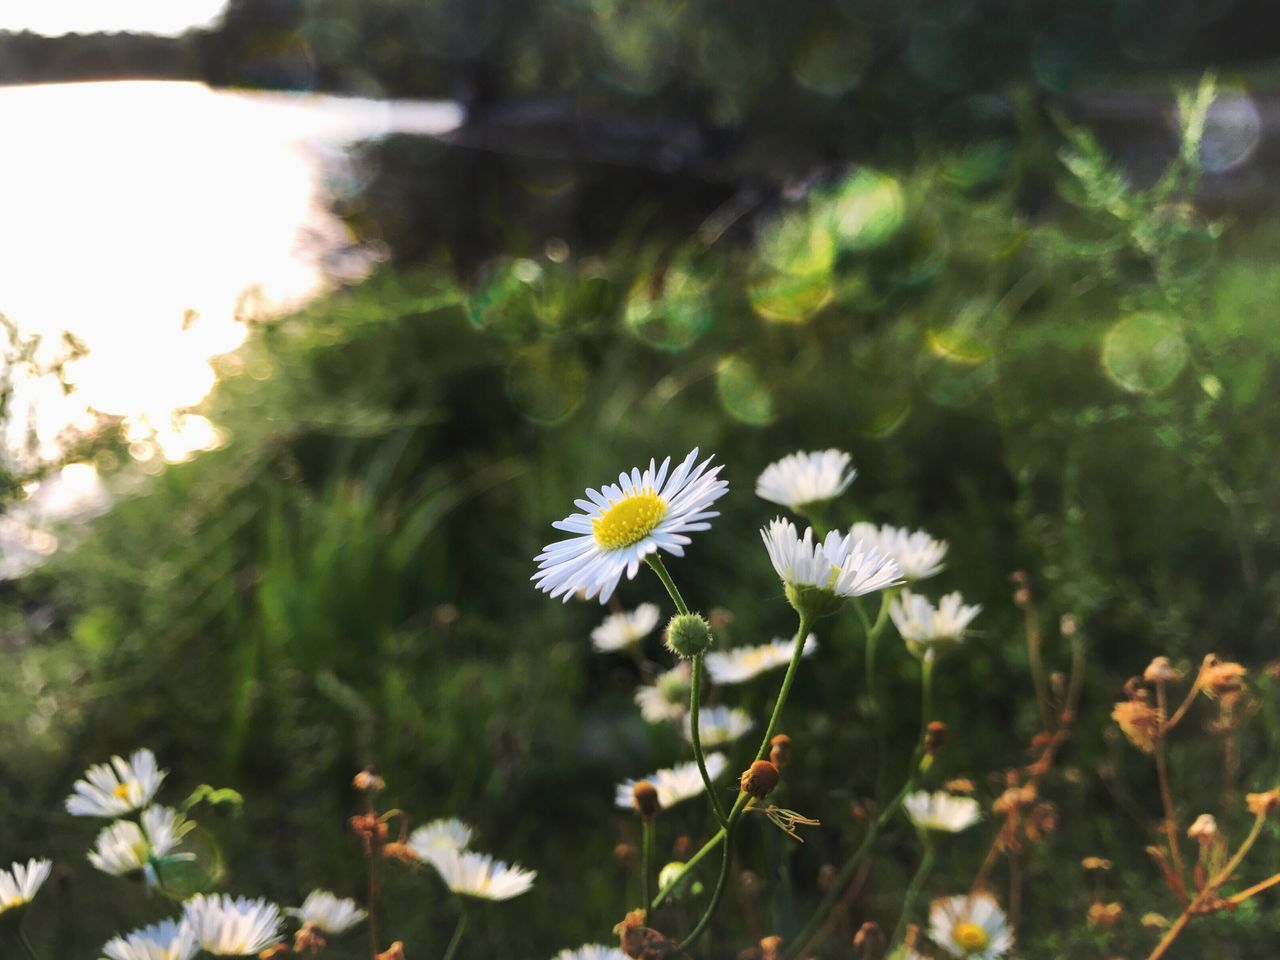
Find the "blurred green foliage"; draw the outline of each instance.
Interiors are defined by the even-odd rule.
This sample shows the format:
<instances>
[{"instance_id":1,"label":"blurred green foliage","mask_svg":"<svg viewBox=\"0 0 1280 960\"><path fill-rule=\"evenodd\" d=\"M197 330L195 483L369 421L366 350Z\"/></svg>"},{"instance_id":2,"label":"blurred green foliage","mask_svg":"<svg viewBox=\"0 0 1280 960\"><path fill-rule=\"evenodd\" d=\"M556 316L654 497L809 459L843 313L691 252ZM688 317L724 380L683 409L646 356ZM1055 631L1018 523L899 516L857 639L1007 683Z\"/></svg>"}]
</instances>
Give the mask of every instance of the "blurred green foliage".
<instances>
[{"instance_id":1,"label":"blurred green foliage","mask_svg":"<svg viewBox=\"0 0 1280 960\"><path fill-rule=\"evenodd\" d=\"M910 167L856 170L824 180L755 219L749 243L718 233L622 235L611 249L578 251L563 243L517 251L465 277L444 263L389 269L283 319L261 322L243 349L218 361L222 381L205 411L229 437L224 447L146 480L118 474L118 503L80 543L10 590L0 688L0 804L16 837L36 836L64 864L77 863L92 831L60 813L61 800L86 762L146 744L170 767L178 795L209 781L243 793L243 816L213 824L234 889L296 902L313 884L357 894L363 869L344 820L356 807L350 776L374 762L390 783L386 800L420 820L458 814L477 824L481 847L541 871L534 893L488 911L464 949L471 956L549 956L562 946L602 939L638 896L634 878L612 858L615 842L636 840L634 820L611 809L613 782L681 757L675 731L644 727L630 699L638 678L631 662L588 652L597 607L549 602L528 583L534 556L582 489L632 464L701 446L727 465L723 516L670 569L695 607L723 607L721 643L759 642L790 632L790 617L756 531L774 513L751 495L759 469L792 449L848 448L860 477L834 517L922 526L953 544L942 585L985 605L980 636L939 671L939 710L955 731L937 776L971 776L988 799L1035 727L1018 611L1008 601L1010 571L1028 570L1045 629L1070 612L1088 641L1088 678L1079 732L1048 792L1061 811L1059 832L1028 857L1024 955L1056 959L1139 952L1153 938L1135 922L1147 909L1172 910L1142 849L1159 812L1150 765L1111 731L1107 714L1124 681L1160 652L1192 664L1210 649L1257 667L1275 654L1277 477L1271 463L1280 410L1268 390L1280 359L1271 316L1280 281L1266 259L1274 226L1222 233L1195 205L1197 119L1208 105L1206 89L1182 98L1187 145L1153 186L1135 187L1087 132L1061 120L1060 202L1032 214L1021 201L1037 150L932 152ZM824 623L821 655L802 671L784 726L797 743L788 796L826 825L801 849L759 826L746 831L741 861L761 882L738 899L774 930L804 920L823 864L841 860L857 828L849 810L874 780L854 621ZM49 900L82 920L60 925L56 911L33 933L73 957L157 910L83 871ZM1236 793L1217 784L1218 737L1197 731L1174 767L1185 815L1212 810L1232 830L1245 822ZM453 919L438 882L394 872L387 884L395 935L439 951ZM1274 682L1259 676L1258 709L1243 738L1239 789L1269 787L1280 777ZM1182 950L1229 942L1238 957L1267 957L1280 927L1274 911L1253 908L1192 926ZM913 856L904 833L886 838L855 913L891 926ZM1082 926L1093 891L1076 862L1087 853L1112 858L1111 895L1131 909L1109 936ZM893 649L884 654L893 743L910 744L916 718L915 661ZM967 885L985 838L976 830L946 846L933 888L946 893ZM707 830L706 809L691 803L662 818L663 844ZM819 43L803 73L818 89L841 84ZM750 945L750 928L730 918L709 957ZM642 578L619 590L624 603L663 599L658 583ZM663 10L636 11L630 30L659 31ZM767 683L729 698L763 710ZM1066 650L1050 643L1051 669L1066 669Z\"/></svg>"}]
</instances>

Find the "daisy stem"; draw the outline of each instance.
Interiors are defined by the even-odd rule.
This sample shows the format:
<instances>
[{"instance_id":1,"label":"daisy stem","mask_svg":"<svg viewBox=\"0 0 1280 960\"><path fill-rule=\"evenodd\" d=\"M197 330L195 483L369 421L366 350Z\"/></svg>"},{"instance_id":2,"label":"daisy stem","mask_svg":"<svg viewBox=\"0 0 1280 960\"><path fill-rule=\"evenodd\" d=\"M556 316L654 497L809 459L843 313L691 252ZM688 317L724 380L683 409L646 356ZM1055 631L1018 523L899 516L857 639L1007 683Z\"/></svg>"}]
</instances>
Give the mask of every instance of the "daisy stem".
<instances>
[{"instance_id":1,"label":"daisy stem","mask_svg":"<svg viewBox=\"0 0 1280 960\"><path fill-rule=\"evenodd\" d=\"M915 902L924 883L932 869L935 859L935 851L932 836L928 830L920 830L920 836L923 847L923 854L920 863L905 892L902 911L890 942L891 948L901 942L914 910Z\"/></svg>"},{"instance_id":2,"label":"daisy stem","mask_svg":"<svg viewBox=\"0 0 1280 960\"><path fill-rule=\"evenodd\" d=\"M451 939L441 960L452 960L460 943L466 926L467 914L465 902L461 902L460 906L458 920Z\"/></svg>"},{"instance_id":3,"label":"daisy stem","mask_svg":"<svg viewBox=\"0 0 1280 960\"><path fill-rule=\"evenodd\" d=\"M860 598L855 598L854 606L863 626L866 637L865 648L865 670L868 696L877 745L876 798L881 797L884 793L887 766L887 745L885 732L880 713L876 672L876 655L878 642L888 620L891 590L884 590L881 595L881 604L874 624L867 616Z\"/></svg>"},{"instance_id":4,"label":"daisy stem","mask_svg":"<svg viewBox=\"0 0 1280 960\"><path fill-rule=\"evenodd\" d=\"M39 960L38 956L30 942L26 936L20 922L17 928L18 939L20 943L30 960Z\"/></svg>"},{"instance_id":5,"label":"daisy stem","mask_svg":"<svg viewBox=\"0 0 1280 960\"><path fill-rule=\"evenodd\" d=\"M652 877L653 847L653 826L650 819L642 819L642 843L641 858L643 903L648 904L653 900Z\"/></svg>"},{"instance_id":6,"label":"daisy stem","mask_svg":"<svg viewBox=\"0 0 1280 960\"><path fill-rule=\"evenodd\" d=\"M646 562L660 579L676 607L678 614L687 615L690 611L673 580L667 570L661 558L656 552L646 557Z\"/></svg>"},{"instance_id":7,"label":"daisy stem","mask_svg":"<svg viewBox=\"0 0 1280 960\"><path fill-rule=\"evenodd\" d=\"M718 822L723 826L727 826L727 818L721 801L716 793L706 765L704 753L701 742L699 714L700 706L700 693L703 670L703 654L697 654L692 659L692 668L690 694L690 738L700 774Z\"/></svg>"},{"instance_id":8,"label":"daisy stem","mask_svg":"<svg viewBox=\"0 0 1280 960\"><path fill-rule=\"evenodd\" d=\"M801 613L797 632L795 637L793 654L780 689L756 759L761 760L768 758L771 747L771 741L775 732L804 652L805 642L809 633L810 619Z\"/></svg>"}]
</instances>

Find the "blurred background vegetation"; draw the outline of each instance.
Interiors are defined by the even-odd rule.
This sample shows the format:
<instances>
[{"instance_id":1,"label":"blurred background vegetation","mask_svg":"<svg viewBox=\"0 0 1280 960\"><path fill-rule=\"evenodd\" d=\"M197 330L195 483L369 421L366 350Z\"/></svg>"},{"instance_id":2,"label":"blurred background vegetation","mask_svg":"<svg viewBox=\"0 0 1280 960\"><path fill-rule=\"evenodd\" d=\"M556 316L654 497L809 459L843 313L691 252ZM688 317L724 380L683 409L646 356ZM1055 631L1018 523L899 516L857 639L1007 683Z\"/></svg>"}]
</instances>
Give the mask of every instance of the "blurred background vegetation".
<instances>
[{"instance_id":1,"label":"blurred background vegetation","mask_svg":"<svg viewBox=\"0 0 1280 960\"><path fill-rule=\"evenodd\" d=\"M1172 911L1144 851L1159 812L1151 765L1111 731L1108 714L1126 679L1159 653L1192 664L1210 650L1250 665L1257 693L1236 781L1223 784L1220 737L1197 726L1173 770L1185 816L1209 810L1238 829L1242 793L1280 780L1280 717L1265 663L1277 656L1277 369L1274 168L1274 7L1250 2L1099 0L1085 4L844 0L783 5L417 0L233 0L219 27L174 40L162 73L220 83L402 97L458 96L469 120L445 141L402 136L361 145L370 179L334 203L354 236L391 252L376 273L283 317L255 319L244 347L215 361L221 382L201 409L226 437L219 450L140 476L117 435L96 439L116 503L39 569L7 583L0 646L0 802L13 855L53 854L63 877L33 933L56 957L88 956L111 932L154 917L157 908L80 864L93 828L63 815L61 801L87 762L150 745L182 788L209 781L244 793L243 816L211 823L232 889L294 902L314 884L358 893L360 852L345 830L354 771L371 762L388 778L388 801L421 819L457 814L477 824L481 846L541 872L533 894L490 910L464 946L466 956L536 957L602 939L639 893L612 851L636 826L611 807L613 783L684 757L676 731L645 727L630 699L640 678L630 661L589 652L597 606L551 603L528 584L533 558L580 489L650 457L714 451L732 487L721 517L671 569L694 606L723 608L724 644L766 642L792 626L756 531L774 512L751 494L758 470L792 449L847 448L860 474L838 517L924 527L953 545L942 585L984 605L980 635L940 673L940 711L955 731L938 776L969 776L989 799L1036 726L1010 572L1027 570L1045 629L1073 613L1089 647L1083 715L1050 791L1061 826L1028 863L1022 954L1045 958L1144 955L1154 937L1136 921L1147 910ZM764 931L788 932L817 898L820 867L841 861L858 829L849 808L874 782L855 622L826 621L783 725L798 744L788 795L825 824L802 848L747 830L739 865L759 878L731 900L707 956L733 956ZM453 915L434 880L395 875L388 884L390 926L416 957L442 949ZM1182 954L1273 957L1280 914L1265 903L1191 927ZM906 830L887 836L846 922L892 924L915 856ZM1077 862L1092 853L1116 862L1107 882L1130 912L1113 932L1084 927L1092 887ZM914 661L886 654L894 737L906 754L916 719ZM964 888L984 847L980 829L946 847L932 893ZM700 803L664 817L664 845L710 826ZM11 36L42 58L90 42ZM625 605L664 597L644 576L619 591ZM70 54L58 78L114 75ZM761 710L767 691L752 686L721 696ZM821 955L850 956L843 933Z\"/></svg>"}]
</instances>

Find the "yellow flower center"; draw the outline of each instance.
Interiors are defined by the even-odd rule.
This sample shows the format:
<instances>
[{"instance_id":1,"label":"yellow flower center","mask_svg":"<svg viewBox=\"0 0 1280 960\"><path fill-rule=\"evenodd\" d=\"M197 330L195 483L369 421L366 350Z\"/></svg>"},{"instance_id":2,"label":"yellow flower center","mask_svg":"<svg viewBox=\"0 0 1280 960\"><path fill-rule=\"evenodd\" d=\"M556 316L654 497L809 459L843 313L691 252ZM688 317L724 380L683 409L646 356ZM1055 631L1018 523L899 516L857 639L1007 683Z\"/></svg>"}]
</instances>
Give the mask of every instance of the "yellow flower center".
<instances>
[{"instance_id":1,"label":"yellow flower center","mask_svg":"<svg viewBox=\"0 0 1280 960\"><path fill-rule=\"evenodd\" d=\"M980 925L966 921L955 925L952 932L952 936L957 945L967 952L974 952L982 950L988 946L989 940L987 933Z\"/></svg>"},{"instance_id":2,"label":"yellow flower center","mask_svg":"<svg viewBox=\"0 0 1280 960\"><path fill-rule=\"evenodd\" d=\"M631 491L627 497L611 505L609 509L602 517L592 520L593 533L596 541L601 547L608 549L619 549L637 543L652 532L667 514L667 503L649 488Z\"/></svg>"},{"instance_id":3,"label":"yellow flower center","mask_svg":"<svg viewBox=\"0 0 1280 960\"><path fill-rule=\"evenodd\" d=\"M126 783L120 783L113 791L113 795L118 799L125 801L130 800L130 784Z\"/></svg>"}]
</instances>

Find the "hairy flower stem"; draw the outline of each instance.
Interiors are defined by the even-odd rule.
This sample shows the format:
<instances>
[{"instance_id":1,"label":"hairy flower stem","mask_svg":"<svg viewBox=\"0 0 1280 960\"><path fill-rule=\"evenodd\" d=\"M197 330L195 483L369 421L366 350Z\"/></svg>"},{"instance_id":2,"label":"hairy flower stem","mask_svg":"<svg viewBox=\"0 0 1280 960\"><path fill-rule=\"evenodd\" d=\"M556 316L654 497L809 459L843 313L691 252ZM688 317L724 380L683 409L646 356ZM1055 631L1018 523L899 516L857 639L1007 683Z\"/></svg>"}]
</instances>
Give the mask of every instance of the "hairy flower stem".
<instances>
[{"instance_id":1,"label":"hairy flower stem","mask_svg":"<svg viewBox=\"0 0 1280 960\"><path fill-rule=\"evenodd\" d=\"M703 672L703 656L699 654L692 658L690 697L690 738L698 768L705 788L718 821L723 826L727 823L726 816L722 803L716 793L705 762L705 754L701 743L699 719L701 681ZM655 553L645 559L666 588L680 615L688 615L689 609L659 555Z\"/></svg>"},{"instance_id":2,"label":"hairy flower stem","mask_svg":"<svg viewBox=\"0 0 1280 960\"><path fill-rule=\"evenodd\" d=\"M467 914L465 902L460 905L459 916L451 939L443 955L442 960L453 960L456 951L461 940L466 926Z\"/></svg>"},{"instance_id":3,"label":"hairy flower stem","mask_svg":"<svg viewBox=\"0 0 1280 960\"><path fill-rule=\"evenodd\" d=\"M902 911L890 941L890 946L895 946L901 942L905 934L907 925L910 921L919 893L935 862L935 850L932 837L928 830L919 831L923 849L923 854L920 863L905 892Z\"/></svg>"},{"instance_id":4,"label":"hairy flower stem","mask_svg":"<svg viewBox=\"0 0 1280 960\"><path fill-rule=\"evenodd\" d=\"M643 903L647 904L651 902L653 898L652 869L653 863L653 826L651 820L643 819L642 826L641 870Z\"/></svg>"}]
</instances>

